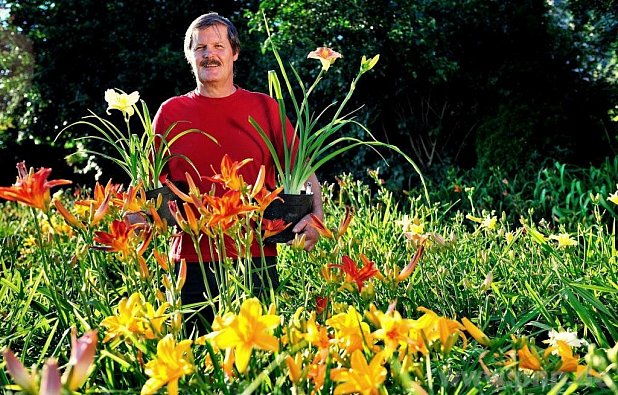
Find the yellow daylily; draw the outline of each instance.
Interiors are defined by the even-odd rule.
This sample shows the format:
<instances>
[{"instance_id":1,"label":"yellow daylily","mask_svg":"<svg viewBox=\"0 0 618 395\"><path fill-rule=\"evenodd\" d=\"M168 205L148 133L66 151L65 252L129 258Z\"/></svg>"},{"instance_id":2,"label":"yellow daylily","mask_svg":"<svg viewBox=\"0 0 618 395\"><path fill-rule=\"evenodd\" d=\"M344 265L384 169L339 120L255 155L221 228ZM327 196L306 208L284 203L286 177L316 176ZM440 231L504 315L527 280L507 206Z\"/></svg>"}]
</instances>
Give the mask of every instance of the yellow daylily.
<instances>
[{"instance_id":1,"label":"yellow daylily","mask_svg":"<svg viewBox=\"0 0 618 395\"><path fill-rule=\"evenodd\" d=\"M380 389L387 376L387 369L383 366L384 360L384 354L380 352L373 357L369 364L367 362L361 350L357 350L351 355L350 369L334 369L330 372L332 381L343 382L335 387L334 394L344 394L359 393L363 395L371 395L380 393Z\"/></svg>"},{"instance_id":2,"label":"yellow daylily","mask_svg":"<svg viewBox=\"0 0 618 395\"><path fill-rule=\"evenodd\" d=\"M577 245L578 244L576 240L572 239L568 233L560 233L562 234L554 235L550 235L549 238L551 240L556 240L558 243L558 248L564 248Z\"/></svg>"},{"instance_id":3,"label":"yellow daylily","mask_svg":"<svg viewBox=\"0 0 618 395\"><path fill-rule=\"evenodd\" d=\"M617 205L618 205L618 191L617 191L613 193L607 198L610 202L611 202Z\"/></svg>"},{"instance_id":4,"label":"yellow daylily","mask_svg":"<svg viewBox=\"0 0 618 395\"><path fill-rule=\"evenodd\" d=\"M152 394L156 393L161 387L167 384L167 392L171 395L178 395L178 380L182 377L193 372L194 368L192 361L191 344L192 340L184 340L178 343L170 333L157 343L157 354L156 358L145 365L145 373L150 377L143 386L141 391L141 395Z\"/></svg>"},{"instance_id":5,"label":"yellow daylily","mask_svg":"<svg viewBox=\"0 0 618 395\"><path fill-rule=\"evenodd\" d=\"M165 310L170 306L168 302L163 303L159 308L155 310L153 306L148 302L146 302L143 307L144 321L144 336L148 339L154 339L161 335L165 321L169 316L165 314Z\"/></svg>"},{"instance_id":6,"label":"yellow daylily","mask_svg":"<svg viewBox=\"0 0 618 395\"><path fill-rule=\"evenodd\" d=\"M280 323L280 315L268 314L263 315L263 310L262 306L257 298L252 298L244 301L237 316L231 315L227 316L223 319L215 320L218 324L213 326L214 332L209 336L215 346L221 349L235 349L235 365L240 373L244 372L247 368L252 352L254 348L274 352L279 351L279 344L277 338L271 333Z\"/></svg>"},{"instance_id":7,"label":"yellow daylily","mask_svg":"<svg viewBox=\"0 0 618 395\"><path fill-rule=\"evenodd\" d=\"M104 319L100 324L108 329L103 340L104 343L117 337L124 336L132 336L130 335L141 333L143 325L141 318L143 309L143 299L141 294L136 292L132 294L129 298L123 298L119 303L117 307L117 315L111 316Z\"/></svg>"},{"instance_id":8,"label":"yellow daylily","mask_svg":"<svg viewBox=\"0 0 618 395\"><path fill-rule=\"evenodd\" d=\"M419 307L418 310L424 312L425 314L415 321L413 330L415 330L422 333L429 344L438 340L439 340L442 347L442 352L447 354L455 343L459 336L461 336L464 342L463 348L465 348L467 344L467 340L462 331L466 328L458 322L438 315L433 311L423 307Z\"/></svg>"},{"instance_id":9,"label":"yellow daylily","mask_svg":"<svg viewBox=\"0 0 618 395\"><path fill-rule=\"evenodd\" d=\"M349 306L347 312L338 314L330 318L326 321L326 325L332 327L336 332L335 337L342 347L351 353L357 350L363 350L363 343L372 344L369 325L365 322L362 321L362 316L353 306Z\"/></svg>"},{"instance_id":10,"label":"yellow daylily","mask_svg":"<svg viewBox=\"0 0 618 395\"><path fill-rule=\"evenodd\" d=\"M105 92L105 99L108 104L107 112L109 115L109 110L114 109L121 111L125 116L126 119L134 114L134 105L138 102L139 98L139 94L136 90L130 94L127 94L123 92L118 92L113 89L107 89Z\"/></svg>"},{"instance_id":11,"label":"yellow daylily","mask_svg":"<svg viewBox=\"0 0 618 395\"><path fill-rule=\"evenodd\" d=\"M376 339L381 339L384 343L384 349L388 354L400 347L405 347L409 341L408 335L413 326L412 320L402 318L398 311L393 311L389 314L376 310L373 313L379 324L380 328L373 333Z\"/></svg>"},{"instance_id":12,"label":"yellow daylily","mask_svg":"<svg viewBox=\"0 0 618 395\"><path fill-rule=\"evenodd\" d=\"M488 215L484 218L477 217L470 214L467 214L465 218L472 221L480 224L480 227L486 229L491 230L495 230L496 228L497 221L497 217L495 216Z\"/></svg>"}]
</instances>

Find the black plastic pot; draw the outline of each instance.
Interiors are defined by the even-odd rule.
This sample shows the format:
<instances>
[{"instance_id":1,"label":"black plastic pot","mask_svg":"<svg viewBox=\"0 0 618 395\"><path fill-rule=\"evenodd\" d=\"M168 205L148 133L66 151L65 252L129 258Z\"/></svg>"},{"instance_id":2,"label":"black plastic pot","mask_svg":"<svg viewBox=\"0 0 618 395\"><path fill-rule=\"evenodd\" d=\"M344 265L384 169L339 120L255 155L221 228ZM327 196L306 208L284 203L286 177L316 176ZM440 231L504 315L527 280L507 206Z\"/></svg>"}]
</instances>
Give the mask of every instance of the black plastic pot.
<instances>
[{"instance_id":1,"label":"black plastic pot","mask_svg":"<svg viewBox=\"0 0 618 395\"><path fill-rule=\"evenodd\" d=\"M284 201L278 200L273 201L266 209L264 214L264 218L272 220L281 219L286 223L292 224L282 232L264 240L268 243L286 243L294 238L295 234L292 229L304 216L312 212L313 199L313 195L309 194L280 194L279 197Z\"/></svg>"},{"instance_id":2,"label":"black plastic pot","mask_svg":"<svg viewBox=\"0 0 618 395\"><path fill-rule=\"evenodd\" d=\"M162 200L161 204L158 209L157 212L161 219L166 219L169 226L176 225L176 222L172 214L169 209L168 202L172 201L177 199L177 196L173 193L169 187L165 186L155 189L146 191L146 199L153 199L157 201L159 195L161 195Z\"/></svg>"}]
</instances>

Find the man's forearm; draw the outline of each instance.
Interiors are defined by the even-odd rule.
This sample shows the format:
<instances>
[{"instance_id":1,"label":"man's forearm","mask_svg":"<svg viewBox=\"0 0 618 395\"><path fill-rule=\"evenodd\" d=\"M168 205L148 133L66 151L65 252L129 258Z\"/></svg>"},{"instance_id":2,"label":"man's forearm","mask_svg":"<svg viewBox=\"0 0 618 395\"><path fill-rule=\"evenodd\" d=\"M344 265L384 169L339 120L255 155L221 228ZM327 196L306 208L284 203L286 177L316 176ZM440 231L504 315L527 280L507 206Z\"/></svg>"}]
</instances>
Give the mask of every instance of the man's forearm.
<instances>
[{"instance_id":1,"label":"man's forearm","mask_svg":"<svg viewBox=\"0 0 618 395\"><path fill-rule=\"evenodd\" d=\"M311 184L311 188L313 193L313 209L312 213L317 217L322 220L323 218L323 206L321 192L321 187L316 175L315 173L310 176L308 180Z\"/></svg>"}]
</instances>

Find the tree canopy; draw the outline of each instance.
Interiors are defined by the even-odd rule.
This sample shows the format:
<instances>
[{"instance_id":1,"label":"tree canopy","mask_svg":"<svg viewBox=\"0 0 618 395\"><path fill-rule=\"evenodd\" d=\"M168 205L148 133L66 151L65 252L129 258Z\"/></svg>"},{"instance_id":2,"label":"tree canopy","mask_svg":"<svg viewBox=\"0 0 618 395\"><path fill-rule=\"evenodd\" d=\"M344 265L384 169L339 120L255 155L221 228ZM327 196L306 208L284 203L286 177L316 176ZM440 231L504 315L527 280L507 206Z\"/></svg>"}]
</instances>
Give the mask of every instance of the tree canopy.
<instances>
[{"instance_id":1,"label":"tree canopy","mask_svg":"<svg viewBox=\"0 0 618 395\"><path fill-rule=\"evenodd\" d=\"M580 163L595 163L614 152L618 127L609 114L618 102L618 12L612 1L501 1L469 0L458 2L431 0L378 1L374 0L270 0L254 1L136 0L132 2L88 0L22 0L5 4L9 11L2 30L0 125L1 166L9 166L31 154L32 166L58 166L60 172L75 170L62 165L64 155L73 150L78 128L53 145L52 141L64 126L85 116L88 109L100 113L105 110L103 96L104 89L138 90L153 112L165 98L190 91L195 85L182 51L182 39L187 26L199 14L213 10L230 18L238 26L243 47L236 68L236 82L251 90L267 91L267 70L274 67L274 58L261 50L266 39L263 17L268 21L284 61L293 63L303 77L317 72L314 63L305 61L307 53L318 46L329 45L345 56L330 72L321 86L325 103L315 103L316 110L327 106L334 93L344 92L363 55L381 54L379 65L358 85L351 108L364 106L357 116L382 140L397 144L430 174L450 165L491 167L499 165L515 171L520 163L548 158ZM379 165L375 156L355 153L343 162L357 169ZM407 170L394 164L387 172L392 181L403 181ZM117 174L103 162L105 174ZM335 166L330 171L354 170Z\"/></svg>"}]
</instances>

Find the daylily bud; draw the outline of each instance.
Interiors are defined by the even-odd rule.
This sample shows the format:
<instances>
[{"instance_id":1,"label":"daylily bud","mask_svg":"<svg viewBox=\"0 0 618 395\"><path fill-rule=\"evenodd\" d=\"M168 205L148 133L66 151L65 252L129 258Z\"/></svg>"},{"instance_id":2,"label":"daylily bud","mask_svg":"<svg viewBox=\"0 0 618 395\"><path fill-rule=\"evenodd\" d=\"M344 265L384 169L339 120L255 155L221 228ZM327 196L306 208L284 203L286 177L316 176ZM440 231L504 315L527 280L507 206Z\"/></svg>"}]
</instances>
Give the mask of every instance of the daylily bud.
<instances>
[{"instance_id":1,"label":"daylily bud","mask_svg":"<svg viewBox=\"0 0 618 395\"><path fill-rule=\"evenodd\" d=\"M187 264L185 258L181 259L178 275L177 280L177 291L181 291L186 281L187 269Z\"/></svg>"},{"instance_id":2,"label":"daylily bud","mask_svg":"<svg viewBox=\"0 0 618 395\"><path fill-rule=\"evenodd\" d=\"M57 361L53 358L49 358L43 367L42 373L40 394L51 395L60 395L62 387Z\"/></svg>"},{"instance_id":3,"label":"daylily bud","mask_svg":"<svg viewBox=\"0 0 618 395\"><path fill-rule=\"evenodd\" d=\"M483 291L487 291L490 287L493 281L493 273L490 271L489 271L482 285L481 286L481 290Z\"/></svg>"},{"instance_id":4,"label":"daylily bud","mask_svg":"<svg viewBox=\"0 0 618 395\"><path fill-rule=\"evenodd\" d=\"M4 358L6 362L6 366L9 374L13 378L14 382L26 392L32 394L37 394L38 390L37 386L32 377L28 372L20 361L13 353L10 349L6 349L3 353Z\"/></svg>"},{"instance_id":5,"label":"daylily bud","mask_svg":"<svg viewBox=\"0 0 618 395\"><path fill-rule=\"evenodd\" d=\"M71 227L78 229L85 229L85 225L66 209L59 200L54 200L53 202L58 212Z\"/></svg>"},{"instance_id":6,"label":"daylily bud","mask_svg":"<svg viewBox=\"0 0 618 395\"><path fill-rule=\"evenodd\" d=\"M361 64L361 68L360 70L361 74L366 72L372 69L377 63L379 59L379 53L369 60L364 56L362 58Z\"/></svg>"},{"instance_id":7,"label":"daylily bud","mask_svg":"<svg viewBox=\"0 0 618 395\"><path fill-rule=\"evenodd\" d=\"M471 322L467 317L462 318L462 323L466 329L469 334L479 343L485 346L489 346L490 340L478 327Z\"/></svg>"},{"instance_id":8,"label":"daylily bud","mask_svg":"<svg viewBox=\"0 0 618 395\"><path fill-rule=\"evenodd\" d=\"M300 235L296 234L293 240L291 245L292 249L297 250L303 250L305 245L306 235L304 234Z\"/></svg>"},{"instance_id":9,"label":"daylily bud","mask_svg":"<svg viewBox=\"0 0 618 395\"><path fill-rule=\"evenodd\" d=\"M97 342L97 330L87 332L77 340L75 327L73 327L71 337L72 348L69 362L69 366L64 375L63 379L67 387L73 391L78 389L84 383L88 376L88 371L94 360Z\"/></svg>"},{"instance_id":10,"label":"daylily bud","mask_svg":"<svg viewBox=\"0 0 618 395\"><path fill-rule=\"evenodd\" d=\"M408 264L399 274L396 279L396 283L402 281L408 278L412 274L416 267L423 253L424 249L424 239L422 244L421 243L412 259Z\"/></svg>"},{"instance_id":11,"label":"daylily bud","mask_svg":"<svg viewBox=\"0 0 618 395\"><path fill-rule=\"evenodd\" d=\"M173 288L171 283L168 277L169 276L163 276L161 281L162 281L164 287L168 290L172 290Z\"/></svg>"},{"instance_id":12,"label":"daylily bud","mask_svg":"<svg viewBox=\"0 0 618 395\"><path fill-rule=\"evenodd\" d=\"M292 383L296 384L300 381L302 372L302 353L297 353L293 358L288 355L285 360L287 365L288 369L289 376Z\"/></svg>"}]
</instances>

